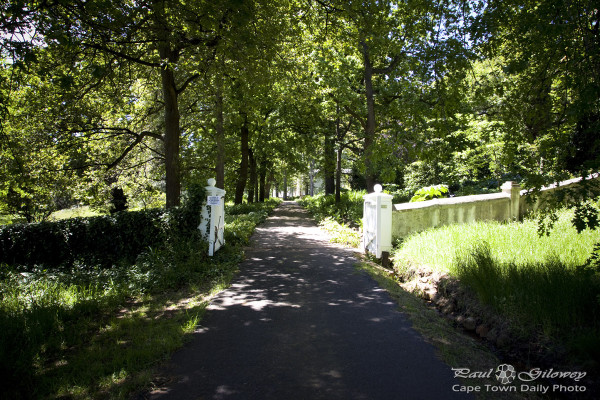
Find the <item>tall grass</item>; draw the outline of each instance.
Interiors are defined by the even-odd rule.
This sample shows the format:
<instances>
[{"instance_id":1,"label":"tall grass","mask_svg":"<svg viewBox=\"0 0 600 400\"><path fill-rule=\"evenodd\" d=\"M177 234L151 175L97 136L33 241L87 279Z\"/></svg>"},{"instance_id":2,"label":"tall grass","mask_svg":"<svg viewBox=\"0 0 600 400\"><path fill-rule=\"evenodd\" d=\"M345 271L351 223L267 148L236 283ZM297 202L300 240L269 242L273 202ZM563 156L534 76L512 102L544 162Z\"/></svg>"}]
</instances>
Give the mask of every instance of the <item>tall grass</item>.
<instances>
[{"instance_id":1,"label":"tall grass","mask_svg":"<svg viewBox=\"0 0 600 400\"><path fill-rule=\"evenodd\" d=\"M587 230L579 234L571 224L572 211L563 211L550 235L540 237L538 234L536 220L528 219L522 222L504 223L489 221L482 221L461 225L453 225L432 229L409 236L398 246L394 249L393 256L395 265L399 267L408 263L417 263L442 272L456 273L456 265L459 260L470 255L473 248L484 242L489 245L491 256L500 263L513 263L517 265L533 264L549 258L557 259L566 266L573 267L584 264L591 253L595 243L600 240L600 232Z\"/></svg>"},{"instance_id":2,"label":"tall grass","mask_svg":"<svg viewBox=\"0 0 600 400\"><path fill-rule=\"evenodd\" d=\"M412 235L398 245L393 253L394 267L400 270L413 266L424 266L455 276L463 283L472 288L482 303L489 305L519 328L523 335L541 335L554 338L569 345L571 350L586 358L595 358L596 362L600 362L600 265L590 257L598 251L594 244L600 242L600 231L587 229L579 235L571 223L572 212L564 210L560 215L558 222L549 236L539 236L536 222L532 220L516 223L479 222L465 225L448 226Z\"/></svg>"},{"instance_id":3,"label":"tall grass","mask_svg":"<svg viewBox=\"0 0 600 400\"><path fill-rule=\"evenodd\" d=\"M577 328L589 328L598 325L600 306L598 299L600 288L597 275L599 271L585 265L571 267L554 257L543 260L523 264L500 262L492 256L489 245L484 242L474 248L469 256L459 259L456 265L456 274L462 282L473 288L482 302L492 306L498 311L519 322L521 328L540 329L547 335L553 335L562 332L572 332Z\"/></svg>"}]
</instances>

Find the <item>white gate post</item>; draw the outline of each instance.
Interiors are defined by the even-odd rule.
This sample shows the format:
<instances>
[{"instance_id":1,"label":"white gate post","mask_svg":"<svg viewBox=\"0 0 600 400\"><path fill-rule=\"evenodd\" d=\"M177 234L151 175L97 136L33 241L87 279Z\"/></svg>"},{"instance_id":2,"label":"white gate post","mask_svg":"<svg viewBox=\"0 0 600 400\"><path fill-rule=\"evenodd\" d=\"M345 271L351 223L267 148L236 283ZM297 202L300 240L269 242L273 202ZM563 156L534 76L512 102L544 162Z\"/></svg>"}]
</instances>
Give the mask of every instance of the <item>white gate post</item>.
<instances>
[{"instance_id":1,"label":"white gate post","mask_svg":"<svg viewBox=\"0 0 600 400\"><path fill-rule=\"evenodd\" d=\"M521 200L520 191L520 186L518 183L510 181L506 181L501 187L503 193L507 194L510 198L510 212L511 220L518 221L520 220L520 198Z\"/></svg>"},{"instance_id":2,"label":"white gate post","mask_svg":"<svg viewBox=\"0 0 600 400\"><path fill-rule=\"evenodd\" d=\"M207 198L202 208L202 222L198 228L204 238L209 243L208 255L213 256L216 251L225 243L224 238L225 217L224 206L224 200L225 190L215 187L216 180L212 178L208 180L208 186L205 187Z\"/></svg>"},{"instance_id":3,"label":"white gate post","mask_svg":"<svg viewBox=\"0 0 600 400\"><path fill-rule=\"evenodd\" d=\"M375 192L363 196L364 201L363 210L363 249L365 253L373 253L377 259L383 257L384 266L387 266L387 257L392 247L392 202L393 196L388 194L382 193L382 186L378 184L374 187Z\"/></svg>"}]
</instances>

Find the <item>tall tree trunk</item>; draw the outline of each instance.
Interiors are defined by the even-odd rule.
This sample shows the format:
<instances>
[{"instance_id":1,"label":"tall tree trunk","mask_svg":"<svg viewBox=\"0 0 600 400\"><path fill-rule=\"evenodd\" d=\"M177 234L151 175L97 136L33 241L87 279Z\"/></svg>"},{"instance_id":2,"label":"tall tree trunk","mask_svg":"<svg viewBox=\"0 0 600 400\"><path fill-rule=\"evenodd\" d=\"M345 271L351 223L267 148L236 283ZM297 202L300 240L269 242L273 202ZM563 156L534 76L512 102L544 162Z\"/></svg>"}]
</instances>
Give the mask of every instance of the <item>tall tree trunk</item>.
<instances>
[{"instance_id":1,"label":"tall tree trunk","mask_svg":"<svg viewBox=\"0 0 600 400\"><path fill-rule=\"evenodd\" d=\"M260 196L260 185L259 170L258 165L259 167L259 163L256 159L256 166L254 182L254 202L259 202Z\"/></svg>"},{"instance_id":2,"label":"tall tree trunk","mask_svg":"<svg viewBox=\"0 0 600 400\"><path fill-rule=\"evenodd\" d=\"M249 152L249 169L250 175L248 193L248 203L254 203L255 190L257 179L257 174L256 161L252 150L250 147Z\"/></svg>"},{"instance_id":3,"label":"tall tree trunk","mask_svg":"<svg viewBox=\"0 0 600 400\"><path fill-rule=\"evenodd\" d=\"M247 181L248 175L249 141L249 133L247 115L244 115L244 122L240 130L240 137L241 157L239 173L237 183L236 185L235 200L234 199L235 204L241 204L243 201L243 196Z\"/></svg>"},{"instance_id":4,"label":"tall tree trunk","mask_svg":"<svg viewBox=\"0 0 600 400\"><path fill-rule=\"evenodd\" d=\"M270 169L268 175L265 190L265 199L270 199L271 197L272 186L275 180L275 176L273 171L274 170Z\"/></svg>"},{"instance_id":5,"label":"tall tree trunk","mask_svg":"<svg viewBox=\"0 0 600 400\"><path fill-rule=\"evenodd\" d=\"M266 180L266 176L267 170L266 172L267 163L268 162L264 161L260 164L259 173L259 197L258 201L260 202L264 202L265 198Z\"/></svg>"},{"instance_id":6,"label":"tall tree trunk","mask_svg":"<svg viewBox=\"0 0 600 400\"><path fill-rule=\"evenodd\" d=\"M156 0L153 2L155 23L158 34L159 41L158 48L159 55L162 61L161 74L161 82L164 106L164 120L165 124L164 143L166 194L166 207L170 208L180 205L181 179L179 159L180 149L180 115L178 105L178 93L175 80L173 67L177 63L179 56L179 52L173 49L168 26L165 19L165 5L163 1Z\"/></svg>"},{"instance_id":7,"label":"tall tree trunk","mask_svg":"<svg viewBox=\"0 0 600 400\"><path fill-rule=\"evenodd\" d=\"M224 189L225 185L225 134L224 127L223 104L223 86L222 77L217 73L216 81L215 104L216 132L216 163L215 167L216 179L216 187Z\"/></svg>"},{"instance_id":8,"label":"tall tree trunk","mask_svg":"<svg viewBox=\"0 0 600 400\"><path fill-rule=\"evenodd\" d=\"M334 139L329 131L326 131L324 145L324 165L323 163L324 174L325 194L327 195L334 194L335 190L335 168L336 162L335 158Z\"/></svg>"},{"instance_id":9,"label":"tall tree trunk","mask_svg":"<svg viewBox=\"0 0 600 400\"><path fill-rule=\"evenodd\" d=\"M341 186L342 164L342 159L343 149L340 143L339 146L337 150L336 165L336 171L335 194L335 202L340 204L341 200Z\"/></svg>"},{"instance_id":10,"label":"tall tree trunk","mask_svg":"<svg viewBox=\"0 0 600 400\"><path fill-rule=\"evenodd\" d=\"M163 91L165 130L164 144L165 148L166 195L166 207L171 208L180 204L181 179L179 159L180 149L180 116L178 106L178 97L173 69L170 64L176 62L177 56L168 46L168 42L160 47L160 56L169 60L169 65L164 65L161 70L162 86Z\"/></svg>"},{"instance_id":11,"label":"tall tree trunk","mask_svg":"<svg viewBox=\"0 0 600 400\"><path fill-rule=\"evenodd\" d=\"M283 191L283 199L286 200L288 199L288 181L287 168L284 172Z\"/></svg>"},{"instance_id":12,"label":"tall tree trunk","mask_svg":"<svg viewBox=\"0 0 600 400\"><path fill-rule=\"evenodd\" d=\"M373 77L373 67L370 58L368 45L364 39L361 42L363 56L364 70L364 80L367 108L367 118L365 130L364 147L365 178L366 180L367 192L373 192L375 183L375 173L372 159L373 157L373 145L375 137L376 126L375 115L375 106L373 85L372 81Z\"/></svg>"}]
</instances>

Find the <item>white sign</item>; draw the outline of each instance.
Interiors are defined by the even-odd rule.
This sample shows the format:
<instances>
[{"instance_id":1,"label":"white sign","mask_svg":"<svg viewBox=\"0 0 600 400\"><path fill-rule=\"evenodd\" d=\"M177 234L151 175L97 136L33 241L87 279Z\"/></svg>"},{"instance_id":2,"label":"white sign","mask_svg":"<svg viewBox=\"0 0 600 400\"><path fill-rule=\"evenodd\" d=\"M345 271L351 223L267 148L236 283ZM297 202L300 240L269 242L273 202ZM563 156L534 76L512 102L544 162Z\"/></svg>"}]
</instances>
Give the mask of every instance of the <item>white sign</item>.
<instances>
[{"instance_id":1,"label":"white sign","mask_svg":"<svg viewBox=\"0 0 600 400\"><path fill-rule=\"evenodd\" d=\"M207 205L214 206L220 205L221 196L207 196Z\"/></svg>"}]
</instances>

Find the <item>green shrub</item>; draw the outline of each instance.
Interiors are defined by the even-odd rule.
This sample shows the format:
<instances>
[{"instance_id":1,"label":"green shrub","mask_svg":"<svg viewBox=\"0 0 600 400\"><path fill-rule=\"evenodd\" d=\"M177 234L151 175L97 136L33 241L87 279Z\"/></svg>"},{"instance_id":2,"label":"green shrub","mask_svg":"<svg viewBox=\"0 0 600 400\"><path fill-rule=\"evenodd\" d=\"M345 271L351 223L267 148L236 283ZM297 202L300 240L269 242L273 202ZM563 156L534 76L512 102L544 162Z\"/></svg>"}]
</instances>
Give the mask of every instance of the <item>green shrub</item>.
<instances>
[{"instance_id":1,"label":"green shrub","mask_svg":"<svg viewBox=\"0 0 600 400\"><path fill-rule=\"evenodd\" d=\"M244 203L235 205L231 204L227 204L225 208L225 215L233 215L248 214L252 212L263 211L268 213L274 209L278 205L283 201L278 198L269 198L263 202L249 203Z\"/></svg>"},{"instance_id":2,"label":"green shrub","mask_svg":"<svg viewBox=\"0 0 600 400\"><path fill-rule=\"evenodd\" d=\"M352 191L341 193L340 202L336 204L334 195L326 195L322 194L314 196L305 196L299 202L302 206L306 208L317 221L321 221L327 218L332 218L342 224L346 224L352 226L360 226L361 224L363 209L363 197L367 191Z\"/></svg>"},{"instance_id":3,"label":"green shrub","mask_svg":"<svg viewBox=\"0 0 600 400\"><path fill-rule=\"evenodd\" d=\"M393 196L392 203L394 204L405 203L409 202L412 197L415 190L410 188L404 188L399 185L395 184L385 184L383 192L389 194Z\"/></svg>"},{"instance_id":4,"label":"green shrub","mask_svg":"<svg viewBox=\"0 0 600 400\"><path fill-rule=\"evenodd\" d=\"M230 205L226 207L225 214L225 219L226 223L224 236L226 244L235 245L244 245L248 244L255 227L266 219L271 211L279 204L281 203L281 199L270 199L262 203L246 203L235 205Z\"/></svg>"},{"instance_id":5,"label":"green shrub","mask_svg":"<svg viewBox=\"0 0 600 400\"><path fill-rule=\"evenodd\" d=\"M444 185L436 185L434 186L430 186L422 188L416 191L414 195L410 200L410 202L417 202L429 200L436 198L441 198L448 197L449 193L448 186Z\"/></svg>"},{"instance_id":6,"label":"green shrub","mask_svg":"<svg viewBox=\"0 0 600 400\"><path fill-rule=\"evenodd\" d=\"M147 211L124 212L111 215L83 218L76 218L54 222L46 222L8 225L0 228L0 261L7 264L25 266L42 265L48 267L71 266L76 262L98 265L109 266L122 259L133 261L142 250L164 239L164 230L161 226L162 210L145 210Z\"/></svg>"},{"instance_id":7,"label":"green shrub","mask_svg":"<svg viewBox=\"0 0 600 400\"><path fill-rule=\"evenodd\" d=\"M52 222L45 222L26 224L15 224L0 227L0 263L31 267L37 265L53 268L62 267L67 269L76 264L98 265L106 268L114 265L121 261L132 263L142 251L151 246L156 246L180 234L193 234L200 223L200 208L205 196L204 188L198 186L189 188L184 197L184 205L169 210L155 209L117 213L101 216L74 218Z\"/></svg>"}]
</instances>

